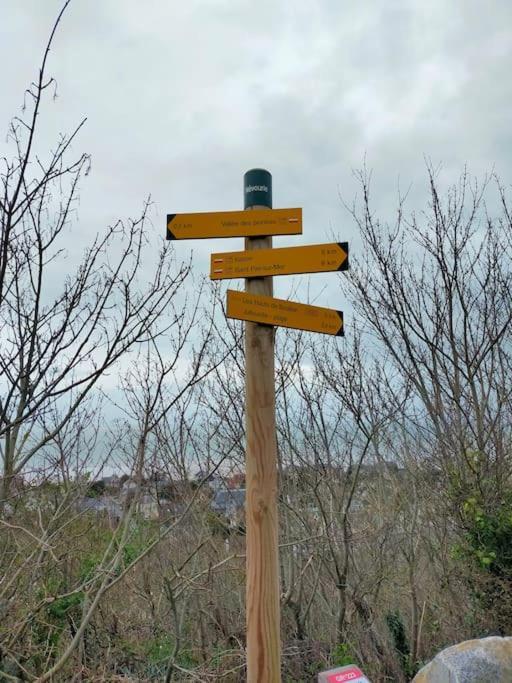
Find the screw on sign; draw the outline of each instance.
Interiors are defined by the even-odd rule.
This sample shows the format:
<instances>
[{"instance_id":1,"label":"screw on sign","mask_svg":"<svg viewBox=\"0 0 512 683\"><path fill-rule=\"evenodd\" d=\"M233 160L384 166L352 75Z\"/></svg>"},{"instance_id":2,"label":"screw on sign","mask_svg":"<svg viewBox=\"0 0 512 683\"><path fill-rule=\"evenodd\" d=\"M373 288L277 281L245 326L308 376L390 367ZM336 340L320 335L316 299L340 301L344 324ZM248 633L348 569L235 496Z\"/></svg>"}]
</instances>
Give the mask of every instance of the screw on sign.
<instances>
[{"instance_id":1,"label":"screw on sign","mask_svg":"<svg viewBox=\"0 0 512 683\"><path fill-rule=\"evenodd\" d=\"M360 669L355 666L351 665L333 669L320 673L318 677L318 683L370 683L369 681Z\"/></svg>"}]
</instances>

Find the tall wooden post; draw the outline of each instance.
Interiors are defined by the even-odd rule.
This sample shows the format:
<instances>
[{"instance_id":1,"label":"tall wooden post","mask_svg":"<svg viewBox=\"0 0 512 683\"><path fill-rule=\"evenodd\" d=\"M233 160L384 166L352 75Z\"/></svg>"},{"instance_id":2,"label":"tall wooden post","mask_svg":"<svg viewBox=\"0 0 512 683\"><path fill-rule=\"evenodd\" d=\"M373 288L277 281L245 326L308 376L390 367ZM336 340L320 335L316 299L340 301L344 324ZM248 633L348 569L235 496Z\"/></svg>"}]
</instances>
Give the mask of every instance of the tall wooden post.
<instances>
[{"instance_id":1,"label":"tall wooden post","mask_svg":"<svg viewBox=\"0 0 512 683\"><path fill-rule=\"evenodd\" d=\"M246 566L247 679L248 683L277 683L281 682L280 665L280 596L278 550L277 485L277 449L275 417L274 327L246 321L245 336L246 395ZM270 172L260 169L253 169L244 174L244 206L248 211L272 207L272 178ZM250 293L271 296L273 292L272 277L246 278L246 291ZM272 237L245 238L245 250L272 248Z\"/></svg>"}]
</instances>

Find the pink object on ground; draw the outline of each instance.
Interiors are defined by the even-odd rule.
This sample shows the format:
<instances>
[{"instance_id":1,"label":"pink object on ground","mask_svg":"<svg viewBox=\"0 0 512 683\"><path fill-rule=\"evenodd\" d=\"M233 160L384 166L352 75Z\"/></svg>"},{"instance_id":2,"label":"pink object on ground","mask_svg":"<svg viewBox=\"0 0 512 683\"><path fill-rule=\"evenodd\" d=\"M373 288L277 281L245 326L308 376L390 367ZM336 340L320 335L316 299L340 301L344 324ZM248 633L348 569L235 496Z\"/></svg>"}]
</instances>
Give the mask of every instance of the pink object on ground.
<instances>
[{"instance_id":1,"label":"pink object on ground","mask_svg":"<svg viewBox=\"0 0 512 683\"><path fill-rule=\"evenodd\" d=\"M369 681L358 667L353 665L351 665L325 671L319 674L318 679L318 683L369 683Z\"/></svg>"}]
</instances>

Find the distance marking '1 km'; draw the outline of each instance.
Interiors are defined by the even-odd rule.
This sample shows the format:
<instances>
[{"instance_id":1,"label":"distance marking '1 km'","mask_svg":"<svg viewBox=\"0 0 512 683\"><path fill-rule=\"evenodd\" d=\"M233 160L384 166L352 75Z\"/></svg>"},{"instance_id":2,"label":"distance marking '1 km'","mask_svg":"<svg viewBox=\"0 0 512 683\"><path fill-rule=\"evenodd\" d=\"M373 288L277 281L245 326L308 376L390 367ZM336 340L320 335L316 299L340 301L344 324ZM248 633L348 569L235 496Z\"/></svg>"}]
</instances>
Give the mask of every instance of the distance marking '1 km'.
<instances>
[{"instance_id":1,"label":"distance marking '1 km'","mask_svg":"<svg viewBox=\"0 0 512 683\"><path fill-rule=\"evenodd\" d=\"M292 208L290 209L266 209L251 211L239 211L196 213L167 214L167 239L198 239L232 237L287 235L302 234L302 208Z\"/></svg>"},{"instance_id":2,"label":"distance marking '1 km'","mask_svg":"<svg viewBox=\"0 0 512 683\"><path fill-rule=\"evenodd\" d=\"M226 316L230 318L315 332L338 336L344 336L343 319L343 313L337 310L319 307L278 299L272 297L231 290L227 290L227 303Z\"/></svg>"},{"instance_id":3,"label":"distance marking '1 km'","mask_svg":"<svg viewBox=\"0 0 512 683\"><path fill-rule=\"evenodd\" d=\"M348 270L348 242L343 242L325 244L234 252L211 254L210 279L222 279L256 277L339 271Z\"/></svg>"}]
</instances>

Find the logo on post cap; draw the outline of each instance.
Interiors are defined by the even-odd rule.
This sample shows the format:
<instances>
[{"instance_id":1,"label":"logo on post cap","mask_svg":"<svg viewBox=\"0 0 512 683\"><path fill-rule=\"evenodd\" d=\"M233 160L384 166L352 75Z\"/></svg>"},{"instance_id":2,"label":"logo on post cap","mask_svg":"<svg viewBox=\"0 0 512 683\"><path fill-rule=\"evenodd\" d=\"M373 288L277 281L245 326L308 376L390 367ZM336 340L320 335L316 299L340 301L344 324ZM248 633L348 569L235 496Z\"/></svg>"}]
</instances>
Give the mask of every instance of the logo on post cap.
<instances>
[{"instance_id":1,"label":"logo on post cap","mask_svg":"<svg viewBox=\"0 0 512 683\"><path fill-rule=\"evenodd\" d=\"M246 172L244 176L244 208L248 208L254 206L263 206L268 208L272 208L272 176L266 169L256 168Z\"/></svg>"},{"instance_id":2,"label":"logo on post cap","mask_svg":"<svg viewBox=\"0 0 512 683\"><path fill-rule=\"evenodd\" d=\"M245 188L245 192L248 193L257 191L260 192L268 192L268 186L264 185L250 185Z\"/></svg>"}]
</instances>

